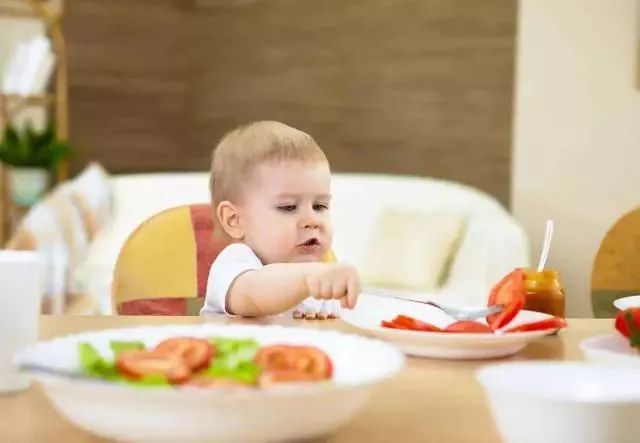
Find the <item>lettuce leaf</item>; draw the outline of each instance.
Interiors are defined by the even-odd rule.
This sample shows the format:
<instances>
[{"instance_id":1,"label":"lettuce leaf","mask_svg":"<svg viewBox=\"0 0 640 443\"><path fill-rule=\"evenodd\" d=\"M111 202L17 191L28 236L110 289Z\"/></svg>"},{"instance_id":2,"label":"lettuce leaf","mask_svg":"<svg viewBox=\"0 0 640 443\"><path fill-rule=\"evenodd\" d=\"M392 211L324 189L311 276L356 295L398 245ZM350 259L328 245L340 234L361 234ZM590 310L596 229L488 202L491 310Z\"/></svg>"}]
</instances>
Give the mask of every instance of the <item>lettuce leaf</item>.
<instances>
[{"instance_id":1,"label":"lettuce leaf","mask_svg":"<svg viewBox=\"0 0 640 443\"><path fill-rule=\"evenodd\" d=\"M150 375L137 379L132 379L121 374L118 370L114 361L110 361L101 356L95 347L88 343L84 342L78 344L78 352L80 364L82 369L86 375L111 381L124 383L141 387L169 386L166 377L159 375ZM139 349L144 349L144 345L138 342L120 342L114 341L109 344L115 355L126 350Z\"/></svg>"},{"instance_id":2,"label":"lettuce leaf","mask_svg":"<svg viewBox=\"0 0 640 443\"><path fill-rule=\"evenodd\" d=\"M257 341L250 339L218 338L211 338L210 341L215 346L216 350L215 356L208 368L202 371L201 375L217 378L229 378L244 383L251 384L255 383L260 373L260 367L252 361L260 345Z\"/></svg>"},{"instance_id":3,"label":"lettuce leaf","mask_svg":"<svg viewBox=\"0 0 640 443\"><path fill-rule=\"evenodd\" d=\"M198 375L209 376L215 378L227 378L247 384L254 384L260 374L260 367L253 360L260 344L252 339L243 339L218 337L208 339L217 350L208 367L200 371ZM169 384L165 377L158 375L151 375L138 379L133 379L121 374L116 367L115 361L105 359L91 343L82 342L78 346L78 352L80 364L83 372L89 376L142 387L168 386ZM110 341L110 347L115 357L125 351L145 349L144 343L137 341Z\"/></svg>"},{"instance_id":4,"label":"lettuce leaf","mask_svg":"<svg viewBox=\"0 0 640 443\"><path fill-rule=\"evenodd\" d=\"M210 341L216 349L216 355L221 356L236 355L240 358L252 360L259 347L259 343L253 339L218 338L211 338Z\"/></svg>"},{"instance_id":5,"label":"lettuce leaf","mask_svg":"<svg viewBox=\"0 0 640 443\"><path fill-rule=\"evenodd\" d=\"M106 360L101 355L91 344L83 342L78 345L79 362L80 360L81 367L86 374L93 377L111 379L109 380L120 378L120 376L114 363Z\"/></svg>"},{"instance_id":6,"label":"lettuce leaf","mask_svg":"<svg viewBox=\"0 0 640 443\"><path fill-rule=\"evenodd\" d=\"M121 353L132 350L141 350L145 349L144 343L137 341L110 341L110 347L116 357Z\"/></svg>"}]
</instances>

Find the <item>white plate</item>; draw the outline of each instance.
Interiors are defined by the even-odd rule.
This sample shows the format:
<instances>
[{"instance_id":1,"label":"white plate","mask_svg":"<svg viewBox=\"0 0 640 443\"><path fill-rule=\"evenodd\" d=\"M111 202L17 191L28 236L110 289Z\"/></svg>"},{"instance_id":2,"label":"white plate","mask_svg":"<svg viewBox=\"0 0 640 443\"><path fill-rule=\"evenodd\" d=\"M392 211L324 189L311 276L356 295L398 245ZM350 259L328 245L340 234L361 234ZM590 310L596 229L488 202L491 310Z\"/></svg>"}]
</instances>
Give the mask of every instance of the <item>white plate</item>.
<instances>
[{"instance_id":1,"label":"white plate","mask_svg":"<svg viewBox=\"0 0 640 443\"><path fill-rule=\"evenodd\" d=\"M416 356L449 359L484 359L510 356L521 350L531 341L552 333L554 330L524 332L501 334L443 333L399 330L381 327L381 320L391 321L398 314L408 315L442 328L453 322L451 318L436 308L430 306L371 295L362 294L355 309L351 311L345 309L341 313L341 318L347 322L371 335L388 341L398 346L408 354ZM509 327L524 323L550 318L548 314L522 310L508 326Z\"/></svg>"},{"instance_id":2,"label":"white plate","mask_svg":"<svg viewBox=\"0 0 640 443\"><path fill-rule=\"evenodd\" d=\"M635 296L630 296L619 298L614 300L613 304L617 309L622 310L632 307L640 307L640 295L633 295Z\"/></svg>"},{"instance_id":3,"label":"white plate","mask_svg":"<svg viewBox=\"0 0 640 443\"><path fill-rule=\"evenodd\" d=\"M640 385L637 381L639 372L631 368L591 364L584 362L522 361L487 365L476 372L476 377L484 389L493 418L502 437L502 441L513 443L603 443L608 442L631 443L637 441L637 424L640 413Z\"/></svg>"},{"instance_id":4,"label":"white plate","mask_svg":"<svg viewBox=\"0 0 640 443\"><path fill-rule=\"evenodd\" d=\"M267 326L226 326L201 325L185 326L146 327L83 333L40 343L18 355L16 362L50 366L65 370L78 369L77 343L84 341L91 343L106 356L110 355L109 340L140 340L150 346L167 337L178 336L212 337L216 336L256 338L261 344L289 343L317 346L327 352L334 365L333 383L308 383L265 390L219 390L188 388L138 388L99 381L33 374L41 383L56 409L76 425L101 436L127 442L239 442L301 440L325 435L348 423L365 405L373 388L381 381L393 376L403 367L404 357L398 349L379 341L337 332Z\"/></svg>"},{"instance_id":5,"label":"white plate","mask_svg":"<svg viewBox=\"0 0 640 443\"><path fill-rule=\"evenodd\" d=\"M580 347L586 359L592 362L598 363L617 364L625 366L633 366L640 369L640 354L638 350L631 347L627 339L616 332L611 334L594 336L586 339L580 343Z\"/></svg>"}]
</instances>

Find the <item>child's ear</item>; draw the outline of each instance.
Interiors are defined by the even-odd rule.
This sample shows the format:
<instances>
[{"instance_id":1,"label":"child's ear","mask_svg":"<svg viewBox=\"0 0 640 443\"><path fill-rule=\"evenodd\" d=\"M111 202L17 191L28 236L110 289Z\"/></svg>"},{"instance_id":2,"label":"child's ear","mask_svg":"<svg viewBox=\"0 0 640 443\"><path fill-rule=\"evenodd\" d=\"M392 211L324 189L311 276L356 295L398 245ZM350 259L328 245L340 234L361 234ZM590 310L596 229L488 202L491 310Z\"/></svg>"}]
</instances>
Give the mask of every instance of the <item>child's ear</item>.
<instances>
[{"instance_id":1,"label":"child's ear","mask_svg":"<svg viewBox=\"0 0 640 443\"><path fill-rule=\"evenodd\" d=\"M216 207L216 214L221 225L225 232L231 237L236 240L242 240L244 237L244 231L241 225L238 211L234 204L228 201L223 201Z\"/></svg>"}]
</instances>

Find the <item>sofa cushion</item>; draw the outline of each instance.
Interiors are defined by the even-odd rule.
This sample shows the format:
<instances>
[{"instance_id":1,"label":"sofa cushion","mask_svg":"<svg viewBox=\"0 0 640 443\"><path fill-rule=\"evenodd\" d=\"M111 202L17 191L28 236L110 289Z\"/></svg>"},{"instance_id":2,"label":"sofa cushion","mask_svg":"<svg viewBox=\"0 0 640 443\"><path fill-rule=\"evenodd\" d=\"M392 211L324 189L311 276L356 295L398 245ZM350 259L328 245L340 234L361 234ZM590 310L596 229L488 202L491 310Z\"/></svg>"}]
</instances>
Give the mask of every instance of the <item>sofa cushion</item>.
<instances>
[{"instance_id":1,"label":"sofa cushion","mask_svg":"<svg viewBox=\"0 0 640 443\"><path fill-rule=\"evenodd\" d=\"M382 211L378 219L365 262L362 268L362 280L365 285L429 292L437 290L446 280L449 268L458 249L464 230L466 217L460 214L443 212L424 212L389 208Z\"/></svg>"},{"instance_id":2,"label":"sofa cushion","mask_svg":"<svg viewBox=\"0 0 640 443\"><path fill-rule=\"evenodd\" d=\"M91 163L84 170L68 183L70 189L73 202L82 216L88 236L93 240L99 231L105 228L112 216L112 187L109 180L109 175L101 165L97 163Z\"/></svg>"}]
</instances>

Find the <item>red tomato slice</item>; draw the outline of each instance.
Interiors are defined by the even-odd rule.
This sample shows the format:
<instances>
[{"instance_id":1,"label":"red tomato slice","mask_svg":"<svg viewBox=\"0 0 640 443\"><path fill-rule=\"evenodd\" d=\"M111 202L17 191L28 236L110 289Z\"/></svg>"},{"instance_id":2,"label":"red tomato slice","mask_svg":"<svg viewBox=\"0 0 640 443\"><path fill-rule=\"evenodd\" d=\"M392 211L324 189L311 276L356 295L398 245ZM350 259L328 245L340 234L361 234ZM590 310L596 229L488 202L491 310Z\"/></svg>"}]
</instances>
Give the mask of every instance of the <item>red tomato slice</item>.
<instances>
[{"instance_id":1,"label":"red tomato slice","mask_svg":"<svg viewBox=\"0 0 640 443\"><path fill-rule=\"evenodd\" d=\"M189 337L178 337L167 339L159 343L155 348L158 353L175 355L185 360L186 364L194 371L207 367L214 355L214 347L210 342L204 339Z\"/></svg>"},{"instance_id":2,"label":"red tomato slice","mask_svg":"<svg viewBox=\"0 0 640 443\"><path fill-rule=\"evenodd\" d=\"M615 319L615 328L625 337L630 340L630 345L633 347L640 347L640 308L629 308L622 311L619 311Z\"/></svg>"},{"instance_id":3,"label":"red tomato slice","mask_svg":"<svg viewBox=\"0 0 640 443\"><path fill-rule=\"evenodd\" d=\"M395 323L394 322L390 322L383 320L381 322L381 326L384 327L393 329L397 329L408 330L409 328L403 326Z\"/></svg>"},{"instance_id":4,"label":"red tomato slice","mask_svg":"<svg viewBox=\"0 0 640 443\"><path fill-rule=\"evenodd\" d=\"M519 332L533 331L546 330L555 330L560 329L566 327L567 324L565 319L558 317L553 317L538 321L527 323L522 324L505 330L504 333Z\"/></svg>"},{"instance_id":5,"label":"red tomato slice","mask_svg":"<svg viewBox=\"0 0 640 443\"><path fill-rule=\"evenodd\" d=\"M458 333L493 333L493 330L488 326L482 323L474 321L456 321L445 328L443 332Z\"/></svg>"},{"instance_id":6,"label":"red tomato slice","mask_svg":"<svg viewBox=\"0 0 640 443\"><path fill-rule=\"evenodd\" d=\"M295 370L278 370L276 371L271 371L263 373L260 376L258 382L259 387L264 388L274 385L274 384L285 383L308 382L316 381L319 380L312 375Z\"/></svg>"},{"instance_id":7,"label":"red tomato slice","mask_svg":"<svg viewBox=\"0 0 640 443\"><path fill-rule=\"evenodd\" d=\"M191 369L181 357L177 355L157 353L154 351L138 350L120 353L116 361L116 366L121 373L131 378L137 379L149 375L158 375L166 377L170 383L177 384L185 382L191 376Z\"/></svg>"},{"instance_id":8,"label":"red tomato slice","mask_svg":"<svg viewBox=\"0 0 640 443\"><path fill-rule=\"evenodd\" d=\"M420 331L441 332L441 329L433 325L411 317L403 315L399 315L391 322L397 325L411 330Z\"/></svg>"},{"instance_id":9,"label":"red tomato slice","mask_svg":"<svg viewBox=\"0 0 640 443\"><path fill-rule=\"evenodd\" d=\"M263 346L258 350L254 359L264 373L284 371L295 371L301 374L308 375L314 380L321 380L331 378L333 369L331 361L326 353L315 347L286 345Z\"/></svg>"},{"instance_id":10,"label":"red tomato slice","mask_svg":"<svg viewBox=\"0 0 640 443\"><path fill-rule=\"evenodd\" d=\"M525 303L525 291L524 287L525 275L522 269L515 269L494 286L489 297L488 306L503 305L504 309L500 313L491 315L487 317L487 322L492 329L495 330L507 325L518 313L523 307Z\"/></svg>"}]
</instances>

